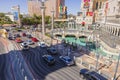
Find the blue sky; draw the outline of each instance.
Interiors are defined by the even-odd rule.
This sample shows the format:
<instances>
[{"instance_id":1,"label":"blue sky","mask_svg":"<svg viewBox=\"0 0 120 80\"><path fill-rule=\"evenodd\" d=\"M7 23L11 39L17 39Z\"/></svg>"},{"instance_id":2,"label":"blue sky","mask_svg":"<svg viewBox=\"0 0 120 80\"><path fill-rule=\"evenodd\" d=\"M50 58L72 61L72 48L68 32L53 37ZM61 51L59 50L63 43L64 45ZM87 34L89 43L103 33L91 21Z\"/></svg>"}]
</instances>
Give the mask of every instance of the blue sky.
<instances>
[{"instance_id":1,"label":"blue sky","mask_svg":"<svg viewBox=\"0 0 120 80\"><path fill-rule=\"evenodd\" d=\"M27 0L0 0L0 12L11 12L11 10L12 12L11 7L16 5L20 5L21 11L23 13L28 13L27 6ZM80 12L80 1L82 0L66 0L65 3L66 1L66 5L68 8L68 14L70 14L71 13L76 15L79 10Z\"/></svg>"}]
</instances>

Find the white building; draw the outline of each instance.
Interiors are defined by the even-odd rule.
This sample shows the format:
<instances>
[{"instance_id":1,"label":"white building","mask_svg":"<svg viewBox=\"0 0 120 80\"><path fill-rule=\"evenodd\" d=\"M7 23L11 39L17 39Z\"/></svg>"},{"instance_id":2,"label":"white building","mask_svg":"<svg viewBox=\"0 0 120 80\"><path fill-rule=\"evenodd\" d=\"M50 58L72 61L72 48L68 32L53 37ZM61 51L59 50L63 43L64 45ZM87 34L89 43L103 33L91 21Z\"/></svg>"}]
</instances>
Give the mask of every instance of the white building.
<instances>
[{"instance_id":1,"label":"white building","mask_svg":"<svg viewBox=\"0 0 120 80\"><path fill-rule=\"evenodd\" d=\"M93 8L92 10L93 6L93 1L91 0L82 0L81 3L81 8L80 6L81 12L81 14L77 16L76 17L76 26L80 27L82 24L82 26L86 26L87 27L93 23L93 14L94 16L93 12Z\"/></svg>"},{"instance_id":2,"label":"white building","mask_svg":"<svg viewBox=\"0 0 120 80\"><path fill-rule=\"evenodd\" d=\"M11 13L5 13L5 16L8 16L11 20L12 21L16 21L14 19L14 15Z\"/></svg>"}]
</instances>

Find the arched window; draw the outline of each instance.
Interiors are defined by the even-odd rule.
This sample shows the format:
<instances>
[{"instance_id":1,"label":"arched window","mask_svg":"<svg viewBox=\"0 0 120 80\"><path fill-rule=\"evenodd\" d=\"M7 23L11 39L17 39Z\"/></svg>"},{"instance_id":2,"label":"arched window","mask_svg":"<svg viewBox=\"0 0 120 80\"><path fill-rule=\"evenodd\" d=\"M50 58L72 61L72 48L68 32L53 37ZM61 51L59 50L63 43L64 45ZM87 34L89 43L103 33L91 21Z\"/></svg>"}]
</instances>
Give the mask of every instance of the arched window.
<instances>
[{"instance_id":1,"label":"arched window","mask_svg":"<svg viewBox=\"0 0 120 80\"><path fill-rule=\"evenodd\" d=\"M98 2L96 2L96 11L98 8Z\"/></svg>"}]
</instances>

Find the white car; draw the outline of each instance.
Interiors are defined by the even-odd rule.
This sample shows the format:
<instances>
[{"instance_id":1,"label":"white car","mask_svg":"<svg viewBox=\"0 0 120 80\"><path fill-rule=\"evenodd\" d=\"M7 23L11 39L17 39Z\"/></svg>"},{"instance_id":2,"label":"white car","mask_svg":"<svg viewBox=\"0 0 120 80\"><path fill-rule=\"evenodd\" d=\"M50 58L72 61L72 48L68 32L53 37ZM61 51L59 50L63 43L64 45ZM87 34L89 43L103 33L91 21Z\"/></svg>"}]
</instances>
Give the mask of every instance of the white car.
<instances>
[{"instance_id":1,"label":"white car","mask_svg":"<svg viewBox=\"0 0 120 80\"><path fill-rule=\"evenodd\" d=\"M26 42L22 42L24 43L21 43L21 48L22 46L23 50L28 50L29 48L28 44Z\"/></svg>"},{"instance_id":2,"label":"white car","mask_svg":"<svg viewBox=\"0 0 120 80\"><path fill-rule=\"evenodd\" d=\"M48 46L44 43L46 42L39 42L38 45L43 48L46 47Z\"/></svg>"}]
</instances>

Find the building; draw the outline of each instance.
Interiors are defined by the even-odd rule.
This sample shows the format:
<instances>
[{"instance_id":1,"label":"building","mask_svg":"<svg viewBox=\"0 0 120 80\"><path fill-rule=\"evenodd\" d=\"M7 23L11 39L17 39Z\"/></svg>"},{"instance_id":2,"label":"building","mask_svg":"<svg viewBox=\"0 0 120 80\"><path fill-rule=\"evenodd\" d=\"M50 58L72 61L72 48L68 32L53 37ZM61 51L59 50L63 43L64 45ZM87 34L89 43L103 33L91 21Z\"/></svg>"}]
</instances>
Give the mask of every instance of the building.
<instances>
[{"instance_id":1,"label":"building","mask_svg":"<svg viewBox=\"0 0 120 80\"><path fill-rule=\"evenodd\" d=\"M15 21L14 16L12 13L5 13L5 16L7 16L12 20L10 21Z\"/></svg>"},{"instance_id":2,"label":"building","mask_svg":"<svg viewBox=\"0 0 120 80\"><path fill-rule=\"evenodd\" d=\"M51 11L54 10L55 12L54 13L54 17L59 18L66 18L67 12L67 7L65 5L65 0L49 0L45 2L46 11L45 9L45 15L50 16L51 16ZM28 0L28 11L31 17L32 16L33 16L34 14L39 15L43 14L41 12L41 7L40 9L41 5L41 2L37 0Z\"/></svg>"},{"instance_id":3,"label":"building","mask_svg":"<svg viewBox=\"0 0 120 80\"><path fill-rule=\"evenodd\" d=\"M82 0L80 10L81 8L81 13L80 11L77 17L76 15L76 23L79 28L80 25L84 26L88 26L92 24L93 22L93 15L94 17L93 12L93 1L91 0Z\"/></svg>"}]
</instances>

